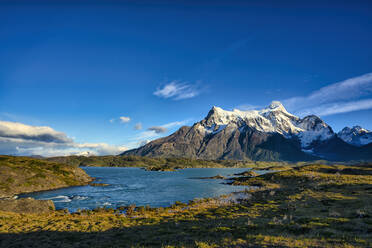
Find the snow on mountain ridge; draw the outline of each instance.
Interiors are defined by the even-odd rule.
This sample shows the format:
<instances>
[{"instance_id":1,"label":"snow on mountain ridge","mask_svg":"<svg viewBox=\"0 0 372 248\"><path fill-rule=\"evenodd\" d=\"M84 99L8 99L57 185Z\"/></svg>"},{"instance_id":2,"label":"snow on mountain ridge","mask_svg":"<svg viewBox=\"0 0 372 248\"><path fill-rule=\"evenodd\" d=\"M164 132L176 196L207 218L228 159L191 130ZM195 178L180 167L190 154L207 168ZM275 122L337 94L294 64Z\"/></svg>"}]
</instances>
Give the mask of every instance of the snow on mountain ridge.
<instances>
[{"instance_id":1,"label":"snow on mountain ridge","mask_svg":"<svg viewBox=\"0 0 372 248\"><path fill-rule=\"evenodd\" d=\"M213 107L206 118L202 121L200 123L204 129L203 131L207 134L215 134L227 128L243 130L243 127L247 126L261 132L278 133L282 134L286 138L298 137L300 140L303 148L309 148L314 141L319 140L323 141L334 136L333 130L317 116L308 116L302 119L289 113L281 103L277 101L273 101L268 107L261 110L257 110L243 111L236 109L232 111L228 111L218 107ZM223 129L219 127L223 125Z\"/></svg>"},{"instance_id":2,"label":"snow on mountain ridge","mask_svg":"<svg viewBox=\"0 0 372 248\"><path fill-rule=\"evenodd\" d=\"M370 143L372 143L372 132L359 126L355 126L351 128L350 127L346 127L343 129L337 134L339 138L350 144L357 146L361 146L366 145Z\"/></svg>"}]
</instances>

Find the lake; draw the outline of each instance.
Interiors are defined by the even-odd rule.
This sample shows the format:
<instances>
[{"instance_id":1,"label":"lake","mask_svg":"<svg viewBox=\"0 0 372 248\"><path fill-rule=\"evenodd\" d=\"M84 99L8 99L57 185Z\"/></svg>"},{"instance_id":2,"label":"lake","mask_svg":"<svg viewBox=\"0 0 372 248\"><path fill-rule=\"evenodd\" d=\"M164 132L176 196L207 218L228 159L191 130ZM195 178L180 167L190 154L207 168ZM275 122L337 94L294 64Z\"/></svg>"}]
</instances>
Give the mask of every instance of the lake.
<instances>
[{"instance_id":1,"label":"lake","mask_svg":"<svg viewBox=\"0 0 372 248\"><path fill-rule=\"evenodd\" d=\"M184 169L173 172L150 171L146 171L140 168L122 167L81 167L91 176L96 178L95 182L109 184L109 186L100 187L88 186L79 186L27 194L21 197L32 197L36 199L48 199L53 200L57 210L66 208L73 212L79 209L93 209L97 207L116 207L134 204L138 206L164 207L169 206L176 201L185 202L197 198L214 197L246 189L248 187L223 184L224 180L212 179L191 179L194 177L211 177L219 174L225 176L246 171L248 168L196 168Z\"/></svg>"}]
</instances>

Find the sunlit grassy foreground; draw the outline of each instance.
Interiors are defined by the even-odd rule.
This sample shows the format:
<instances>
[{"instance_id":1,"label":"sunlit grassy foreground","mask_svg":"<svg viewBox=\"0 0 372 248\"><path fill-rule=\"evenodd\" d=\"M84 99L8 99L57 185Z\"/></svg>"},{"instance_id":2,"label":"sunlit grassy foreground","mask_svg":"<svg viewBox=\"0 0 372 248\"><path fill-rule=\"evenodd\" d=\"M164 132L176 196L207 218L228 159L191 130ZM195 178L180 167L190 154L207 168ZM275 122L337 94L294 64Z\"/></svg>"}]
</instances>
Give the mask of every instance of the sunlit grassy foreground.
<instances>
[{"instance_id":1,"label":"sunlit grassy foreground","mask_svg":"<svg viewBox=\"0 0 372 248\"><path fill-rule=\"evenodd\" d=\"M168 208L129 208L126 215L120 214L118 210L81 211L80 213L69 214L59 211L44 215L20 214L0 212L0 246L7 247L60 247L213 247L372 247L372 165L347 166L307 165L251 178L240 178L233 183L262 187L244 194L246 198L238 203L228 202L229 198L200 200L186 204L177 204Z\"/></svg>"}]
</instances>

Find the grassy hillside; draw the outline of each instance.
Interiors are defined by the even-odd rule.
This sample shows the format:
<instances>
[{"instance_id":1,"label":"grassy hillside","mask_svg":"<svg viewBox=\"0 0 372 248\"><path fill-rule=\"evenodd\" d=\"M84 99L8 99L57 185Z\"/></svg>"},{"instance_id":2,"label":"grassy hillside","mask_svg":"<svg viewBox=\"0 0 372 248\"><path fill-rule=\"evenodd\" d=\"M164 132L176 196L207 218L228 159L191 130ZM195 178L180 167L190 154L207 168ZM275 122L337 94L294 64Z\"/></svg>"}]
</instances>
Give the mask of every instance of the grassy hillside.
<instances>
[{"instance_id":1,"label":"grassy hillside","mask_svg":"<svg viewBox=\"0 0 372 248\"><path fill-rule=\"evenodd\" d=\"M135 156L129 155L131 156L91 156L87 157L83 156L75 156L57 157L47 158L47 160L66 164L74 166L102 166L125 167L143 167L152 170L168 170L184 168L191 168L212 167L216 168L227 167L232 167L245 168L252 167L261 168L275 166L296 166L304 164L306 162L301 162L293 164L282 162L245 161L229 160L207 160L183 158L159 158Z\"/></svg>"},{"instance_id":2,"label":"grassy hillside","mask_svg":"<svg viewBox=\"0 0 372 248\"><path fill-rule=\"evenodd\" d=\"M69 214L59 211L50 214L30 215L0 212L0 246L20 246L24 247L33 246L53 247L57 246L76 247L201 247L207 248L221 247L372 247L372 164L350 166L312 164L251 178L247 177L236 180L234 183L261 187L240 194L239 199L230 197L192 201L188 204L178 203L168 208L128 207L125 214L120 214L119 210L107 209L100 209Z\"/></svg>"},{"instance_id":3,"label":"grassy hillside","mask_svg":"<svg viewBox=\"0 0 372 248\"><path fill-rule=\"evenodd\" d=\"M91 179L83 170L77 167L54 162L26 157L0 156L0 198L11 196L15 194L52 189L70 186L80 185L88 183Z\"/></svg>"}]
</instances>

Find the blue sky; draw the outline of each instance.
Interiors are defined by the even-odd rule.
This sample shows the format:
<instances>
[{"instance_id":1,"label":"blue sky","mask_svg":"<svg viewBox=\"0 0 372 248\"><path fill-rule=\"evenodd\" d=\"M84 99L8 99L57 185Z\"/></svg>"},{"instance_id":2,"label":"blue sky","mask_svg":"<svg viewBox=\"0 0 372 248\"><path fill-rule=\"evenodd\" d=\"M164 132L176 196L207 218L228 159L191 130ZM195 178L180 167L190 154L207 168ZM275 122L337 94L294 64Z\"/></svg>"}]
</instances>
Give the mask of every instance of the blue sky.
<instances>
[{"instance_id":1,"label":"blue sky","mask_svg":"<svg viewBox=\"0 0 372 248\"><path fill-rule=\"evenodd\" d=\"M105 143L116 146L134 147L145 140L169 134L184 124L191 124L205 117L211 107L215 105L227 109L237 108L264 107L274 100L281 100L289 110L301 116L311 112L318 114L337 131L346 126L360 125L372 130L372 46L372 5L370 1L336 1L325 4L320 1L264 1L192 1L116 1L53 1L53 5L46 1L0 1L0 120L34 126L47 126L64 134L79 144Z\"/></svg>"}]
</instances>

